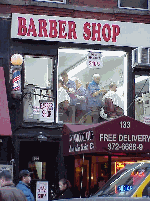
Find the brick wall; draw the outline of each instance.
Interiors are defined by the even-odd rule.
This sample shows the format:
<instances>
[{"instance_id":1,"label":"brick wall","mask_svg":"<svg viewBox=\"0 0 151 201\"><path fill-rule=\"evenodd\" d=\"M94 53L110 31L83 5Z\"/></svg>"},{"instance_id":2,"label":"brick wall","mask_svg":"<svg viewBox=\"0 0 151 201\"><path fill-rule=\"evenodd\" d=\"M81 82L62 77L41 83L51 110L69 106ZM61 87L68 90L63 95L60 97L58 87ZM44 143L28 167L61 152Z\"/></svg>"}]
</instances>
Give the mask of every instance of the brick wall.
<instances>
[{"instance_id":1,"label":"brick wall","mask_svg":"<svg viewBox=\"0 0 151 201\"><path fill-rule=\"evenodd\" d=\"M0 13L3 14L19 13L26 14L48 15L51 16L71 17L76 18L96 19L101 20L121 21L125 22L144 23L149 24L150 22L150 15L129 14L117 12L116 14L113 9L113 12L94 12L75 10L71 9L59 8L52 7L36 6L28 5L24 6L16 5L9 5L1 4L0 9Z\"/></svg>"},{"instance_id":2,"label":"brick wall","mask_svg":"<svg viewBox=\"0 0 151 201\"><path fill-rule=\"evenodd\" d=\"M117 0L92 0L94 1L90 0L70 0L68 1L70 5L71 4L75 5L84 6L97 7L102 8L113 8L117 7Z\"/></svg>"},{"instance_id":3,"label":"brick wall","mask_svg":"<svg viewBox=\"0 0 151 201\"><path fill-rule=\"evenodd\" d=\"M73 11L72 10L62 9L55 8L51 7L52 8L48 7L44 7L32 6L27 6L11 5L1 5L0 7L0 11L1 15L3 12L3 14L14 13L31 14L44 15L48 15L53 16L51 15L58 16L64 16L62 17L68 16L72 16Z\"/></svg>"}]
</instances>

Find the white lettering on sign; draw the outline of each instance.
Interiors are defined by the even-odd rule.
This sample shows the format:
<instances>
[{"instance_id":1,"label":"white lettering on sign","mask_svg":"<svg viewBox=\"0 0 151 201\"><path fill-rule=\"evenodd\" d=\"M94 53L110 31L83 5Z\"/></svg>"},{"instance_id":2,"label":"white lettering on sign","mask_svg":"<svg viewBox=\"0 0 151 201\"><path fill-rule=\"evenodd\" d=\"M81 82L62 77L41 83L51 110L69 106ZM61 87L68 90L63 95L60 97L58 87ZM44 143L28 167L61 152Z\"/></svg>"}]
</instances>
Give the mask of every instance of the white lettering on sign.
<instances>
[{"instance_id":1,"label":"white lettering on sign","mask_svg":"<svg viewBox=\"0 0 151 201\"><path fill-rule=\"evenodd\" d=\"M123 134L125 135L121 134L100 134L100 141L105 141L103 142L107 141L111 141L109 142L113 141L113 142L117 141L122 142L120 141L127 142L132 142L130 141L135 142L150 142L150 136L146 135L140 135L142 134L138 135L129 135Z\"/></svg>"},{"instance_id":2,"label":"white lettering on sign","mask_svg":"<svg viewBox=\"0 0 151 201\"><path fill-rule=\"evenodd\" d=\"M94 143L92 142L88 144L86 143L79 144L73 145L69 145L69 153L80 152L92 150L94 149Z\"/></svg>"},{"instance_id":3,"label":"white lettering on sign","mask_svg":"<svg viewBox=\"0 0 151 201\"><path fill-rule=\"evenodd\" d=\"M74 152L74 146L73 148L70 144L69 149L69 153L72 152Z\"/></svg>"},{"instance_id":4,"label":"white lettering on sign","mask_svg":"<svg viewBox=\"0 0 151 201\"><path fill-rule=\"evenodd\" d=\"M119 134L118 136L118 140L121 141L125 141L123 142L127 141L125 142L130 141L132 141L137 142L135 141L142 142L149 142L150 140L150 136L146 135L123 135Z\"/></svg>"},{"instance_id":5,"label":"white lettering on sign","mask_svg":"<svg viewBox=\"0 0 151 201\"><path fill-rule=\"evenodd\" d=\"M100 134L100 136L99 137L101 142L110 142L107 145L108 150L112 150L117 151L119 150L124 151L141 151L145 148L147 148L140 142L145 143L145 142L148 143L150 142L150 136L148 135L138 134L138 135L120 134Z\"/></svg>"},{"instance_id":6,"label":"white lettering on sign","mask_svg":"<svg viewBox=\"0 0 151 201\"><path fill-rule=\"evenodd\" d=\"M116 134L100 134L100 141L116 141Z\"/></svg>"},{"instance_id":7,"label":"white lettering on sign","mask_svg":"<svg viewBox=\"0 0 151 201\"><path fill-rule=\"evenodd\" d=\"M93 131L89 131L85 132L81 132L69 135L69 142L77 142L75 143L80 142L87 142L92 140L94 136L93 133Z\"/></svg>"},{"instance_id":8,"label":"white lettering on sign","mask_svg":"<svg viewBox=\"0 0 151 201\"><path fill-rule=\"evenodd\" d=\"M88 150L88 144L84 143L86 144L81 144L81 151L86 150Z\"/></svg>"},{"instance_id":9,"label":"white lettering on sign","mask_svg":"<svg viewBox=\"0 0 151 201\"><path fill-rule=\"evenodd\" d=\"M92 150L94 149L94 145L93 141L94 135L92 130L88 130L90 131L79 132L77 133L73 133L69 134L69 153L80 152L82 152Z\"/></svg>"},{"instance_id":10,"label":"white lettering on sign","mask_svg":"<svg viewBox=\"0 0 151 201\"><path fill-rule=\"evenodd\" d=\"M115 22L106 20L85 19L66 17L39 15L26 14L12 13L11 34L11 38L28 39L36 40L59 41L63 42L86 43L91 44L114 45L120 46L141 47L149 47L148 42L150 38L150 25L141 23L130 23L117 21ZM138 40L139 37L142 40Z\"/></svg>"},{"instance_id":11,"label":"white lettering on sign","mask_svg":"<svg viewBox=\"0 0 151 201\"><path fill-rule=\"evenodd\" d=\"M32 157L33 161L39 161L39 156L34 156Z\"/></svg>"},{"instance_id":12,"label":"white lettering on sign","mask_svg":"<svg viewBox=\"0 0 151 201\"><path fill-rule=\"evenodd\" d=\"M122 121L120 122L121 128L130 128L130 124L131 126L130 121Z\"/></svg>"},{"instance_id":13,"label":"white lettering on sign","mask_svg":"<svg viewBox=\"0 0 151 201\"><path fill-rule=\"evenodd\" d=\"M90 143L90 149L94 149L94 143Z\"/></svg>"},{"instance_id":14,"label":"white lettering on sign","mask_svg":"<svg viewBox=\"0 0 151 201\"><path fill-rule=\"evenodd\" d=\"M117 150L126 151L138 151L136 150L141 151L142 151L144 147L143 148L143 144L138 144L138 145L135 143L121 143L123 144L115 143L108 143L108 150L112 150L119 151Z\"/></svg>"}]
</instances>

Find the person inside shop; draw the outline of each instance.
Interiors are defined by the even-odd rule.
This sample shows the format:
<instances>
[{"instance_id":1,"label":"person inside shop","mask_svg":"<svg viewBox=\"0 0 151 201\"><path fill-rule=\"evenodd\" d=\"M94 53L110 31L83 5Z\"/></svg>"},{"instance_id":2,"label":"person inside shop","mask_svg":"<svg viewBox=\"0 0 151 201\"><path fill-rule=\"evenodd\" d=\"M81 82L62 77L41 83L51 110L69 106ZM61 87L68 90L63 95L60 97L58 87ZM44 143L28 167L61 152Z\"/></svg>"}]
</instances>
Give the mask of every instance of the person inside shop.
<instances>
[{"instance_id":1,"label":"person inside shop","mask_svg":"<svg viewBox=\"0 0 151 201\"><path fill-rule=\"evenodd\" d=\"M58 101L59 107L63 108L65 110L69 107L70 99L70 98L67 92L63 87L63 82L60 78L58 81Z\"/></svg>"},{"instance_id":2,"label":"person inside shop","mask_svg":"<svg viewBox=\"0 0 151 201\"><path fill-rule=\"evenodd\" d=\"M31 174L32 173L27 170L21 170L19 174L19 178L20 180L16 187L22 191L26 197L27 201L35 201L35 199L32 193L30 188L31 176L30 176Z\"/></svg>"},{"instance_id":3,"label":"person inside shop","mask_svg":"<svg viewBox=\"0 0 151 201\"><path fill-rule=\"evenodd\" d=\"M68 199L73 198L73 194L71 190L71 186L70 181L64 178L60 180L59 181L59 190L58 190L56 195L54 199Z\"/></svg>"},{"instance_id":4,"label":"person inside shop","mask_svg":"<svg viewBox=\"0 0 151 201\"><path fill-rule=\"evenodd\" d=\"M76 109L76 116L79 121L81 117L82 117L86 110L86 89L82 84L82 82L78 79L80 78L75 78L77 77L73 78L73 80L74 80L76 84L76 88L75 92L74 96L75 94Z\"/></svg>"},{"instance_id":5,"label":"person inside shop","mask_svg":"<svg viewBox=\"0 0 151 201\"><path fill-rule=\"evenodd\" d=\"M117 87L116 83L111 83L109 86L109 91L104 95L102 100L104 101L104 111L107 115L110 119L111 118L123 115L124 111L124 103L122 99L117 93Z\"/></svg>"},{"instance_id":6,"label":"person inside shop","mask_svg":"<svg viewBox=\"0 0 151 201\"><path fill-rule=\"evenodd\" d=\"M92 82L89 83L87 90L87 105L88 111L98 111L98 113L95 118L97 120L99 117L100 108L103 106L102 100L103 94L104 94L108 91L102 88L101 90L99 85L100 81L100 75L98 74L94 74L92 78L93 79Z\"/></svg>"},{"instance_id":7,"label":"person inside shop","mask_svg":"<svg viewBox=\"0 0 151 201\"><path fill-rule=\"evenodd\" d=\"M59 115L60 119L58 120L64 120L62 121L67 122L69 117L69 110L70 98L67 92L63 87L63 82L60 78L58 81L58 104L59 114L62 114L61 116Z\"/></svg>"},{"instance_id":8,"label":"person inside shop","mask_svg":"<svg viewBox=\"0 0 151 201\"><path fill-rule=\"evenodd\" d=\"M68 92L71 87L73 89L76 90L76 86L75 81L72 80L68 78L68 76L67 72L63 71L65 72L61 73L61 76L63 80L63 86Z\"/></svg>"},{"instance_id":9,"label":"person inside shop","mask_svg":"<svg viewBox=\"0 0 151 201\"><path fill-rule=\"evenodd\" d=\"M98 180L98 190L102 189L106 182L104 178L105 177L99 177Z\"/></svg>"},{"instance_id":10,"label":"person inside shop","mask_svg":"<svg viewBox=\"0 0 151 201\"><path fill-rule=\"evenodd\" d=\"M65 72L61 73L61 75L63 82L63 88L66 90L70 97L70 105L74 105L75 107L76 103L74 94L76 90L76 85L75 81L68 78L68 76L67 72L63 71Z\"/></svg>"},{"instance_id":11,"label":"person inside shop","mask_svg":"<svg viewBox=\"0 0 151 201\"><path fill-rule=\"evenodd\" d=\"M99 178L98 176L97 184L93 186L95 187L90 190L90 194L91 196L95 194L97 191L102 189L106 182L104 178L105 177L100 176Z\"/></svg>"},{"instance_id":12,"label":"person inside shop","mask_svg":"<svg viewBox=\"0 0 151 201\"><path fill-rule=\"evenodd\" d=\"M3 201L3 200L6 201L16 200L17 201L27 201L26 197L21 190L17 189L14 184L12 180L12 176L10 171L8 170L2 170L0 173L0 200Z\"/></svg>"}]
</instances>

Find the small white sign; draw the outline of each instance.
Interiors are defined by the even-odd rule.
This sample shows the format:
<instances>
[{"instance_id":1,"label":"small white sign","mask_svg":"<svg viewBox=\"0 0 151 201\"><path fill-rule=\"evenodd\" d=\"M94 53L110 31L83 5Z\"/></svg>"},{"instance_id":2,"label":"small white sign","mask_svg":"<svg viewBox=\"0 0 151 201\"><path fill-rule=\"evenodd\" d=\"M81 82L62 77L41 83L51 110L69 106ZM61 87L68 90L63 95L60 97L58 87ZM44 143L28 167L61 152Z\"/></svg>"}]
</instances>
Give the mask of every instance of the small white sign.
<instances>
[{"instance_id":1,"label":"small white sign","mask_svg":"<svg viewBox=\"0 0 151 201\"><path fill-rule=\"evenodd\" d=\"M88 55L87 64L89 68L102 68L103 67L103 63L101 58L102 56L101 52L89 52Z\"/></svg>"},{"instance_id":2,"label":"small white sign","mask_svg":"<svg viewBox=\"0 0 151 201\"><path fill-rule=\"evenodd\" d=\"M48 181L37 181L36 186L36 201L48 201Z\"/></svg>"},{"instance_id":3,"label":"small white sign","mask_svg":"<svg viewBox=\"0 0 151 201\"><path fill-rule=\"evenodd\" d=\"M49 122L54 122L54 102L44 101L45 100L40 100L40 119L39 119L40 121Z\"/></svg>"}]
</instances>

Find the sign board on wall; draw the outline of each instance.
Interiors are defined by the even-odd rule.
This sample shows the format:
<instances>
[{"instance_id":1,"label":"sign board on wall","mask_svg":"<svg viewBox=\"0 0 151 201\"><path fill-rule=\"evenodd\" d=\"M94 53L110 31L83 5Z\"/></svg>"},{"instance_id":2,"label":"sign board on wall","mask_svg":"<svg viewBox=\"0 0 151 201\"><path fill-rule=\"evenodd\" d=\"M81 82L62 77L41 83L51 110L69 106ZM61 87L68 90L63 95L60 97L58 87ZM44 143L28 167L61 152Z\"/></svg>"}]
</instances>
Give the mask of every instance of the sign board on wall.
<instances>
[{"instance_id":1,"label":"sign board on wall","mask_svg":"<svg viewBox=\"0 0 151 201\"><path fill-rule=\"evenodd\" d=\"M89 125L89 127L85 125L64 125L63 132L64 151L64 155L80 154L84 153L105 152L109 152L114 153L119 152L124 153L122 152L133 153L150 153L150 126L135 120L132 118L125 116L123 116L116 119L110 121L104 122L97 124Z\"/></svg>"},{"instance_id":2,"label":"sign board on wall","mask_svg":"<svg viewBox=\"0 0 151 201\"><path fill-rule=\"evenodd\" d=\"M85 19L66 17L53 16L39 15L26 14L12 13L11 34L11 38L26 39L38 40L55 41L67 42L82 43L94 44L107 45L124 46L137 47L148 47L150 43L149 44L150 38L150 24L136 23L115 21L101 20L89 19Z\"/></svg>"}]
</instances>

